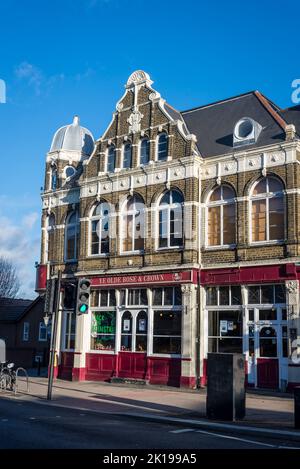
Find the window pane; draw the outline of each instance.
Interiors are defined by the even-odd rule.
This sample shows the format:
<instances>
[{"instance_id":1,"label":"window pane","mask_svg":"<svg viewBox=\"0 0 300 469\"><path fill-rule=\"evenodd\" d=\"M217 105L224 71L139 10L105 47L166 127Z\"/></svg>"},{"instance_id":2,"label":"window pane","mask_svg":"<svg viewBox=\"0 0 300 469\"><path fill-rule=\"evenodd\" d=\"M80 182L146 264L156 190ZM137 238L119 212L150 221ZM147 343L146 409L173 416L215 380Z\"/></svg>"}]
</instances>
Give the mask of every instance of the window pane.
<instances>
[{"instance_id":1,"label":"window pane","mask_svg":"<svg viewBox=\"0 0 300 469\"><path fill-rule=\"evenodd\" d=\"M234 203L229 205L224 205L223 208L223 244L234 244L235 242L235 231L236 227L235 220L235 207Z\"/></svg>"},{"instance_id":2,"label":"window pane","mask_svg":"<svg viewBox=\"0 0 300 469\"><path fill-rule=\"evenodd\" d=\"M287 310L286 308L282 308L282 320L285 321L287 320Z\"/></svg>"},{"instance_id":3,"label":"window pane","mask_svg":"<svg viewBox=\"0 0 300 469\"><path fill-rule=\"evenodd\" d=\"M219 304L222 305L229 305L229 287L219 287Z\"/></svg>"},{"instance_id":4,"label":"window pane","mask_svg":"<svg viewBox=\"0 0 300 469\"><path fill-rule=\"evenodd\" d=\"M129 168L131 167L132 153L132 147L130 143L128 143L124 145L123 156L123 168Z\"/></svg>"},{"instance_id":5,"label":"window pane","mask_svg":"<svg viewBox=\"0 0 300 469\"><path fill-rule=\"evenodd\" d=\"M267 339L269 338L260 338L260 357L277 357L277 339L275 338Z\"/></svg>"},{"instance_id":6,"label":"window pane","mask_svg":"<svg viewBox=\"0 0 300 469\"><path fill-rule=\"evenodd\" d=\"M258 201L253 201L252 204L252 241L266 241L266 200L260 200Z\"/></svg>"},{"instance_id":7,"label":"window pane","mask_svg":"<svg viewBox=\"0 0 300 469\"><path fill-rule=\"evenodd\" d=\"M251 304L260 304L260 287L258 286L251 286L249 287L248 288L248 303Z\"/></svg>"},{"instance_id":8,"label":"window pane","mask_svg":"<svg viewBox=\"0 0 300 469\"><path fill-rule=\"evenodd\" d=\"M91 306L94 307L98 307L99 303L99 291L95 290L92 290L91 295Z\"/></svg>"},{"instance_id":9,"label":"window pane","mask_svg":"<svg viewBox=\"0 0 300 469\"><path fill-rule=\"evenodd\" d=\"M265 285L261 286L261 303L264 304L264 303L269 304L273 304L274 302L274 298L273 294L274 292L273 285Z\"/></svg>"},{"instance_id":10,"label":"window pane","mask_svg":"<svg viewBox=\"0 0 300 469\"><path fill-rule=\"evenodd\" d=\"M121 351L131 351L132 347L132 336L130 335L122 335L121 338Z\"/></svg>"},{"instance_id":11,"label":"window pane","mask_svg":"<svg viewBox=\"0 0 300 469\"><path fill-rule=\"evenodd\" d=\"M220 236L220 207L210 207L208 210L208 244L209 246L220 245L221 241Z\"/></svg>"},{"instance_id":12,"label":"window pane","mask_svg":"<svg viewBox=\"0 0 300 469\"><path fill-rule=\"evenodd\" d=\"M150 143L148 139L144 139L141 143L141 149L140 160L140 164L146 165L147 164L148 164L150 157Z\"/></svg>"},{"instance_id":13,"label":"window pane","mask_svg":"<svg viewBox=\"0 0 300 469\"><path fill-rule=\"evenodd\" d=\"M126 290L121 290L120 293L120 303L121 305L125 305L126 304L125 302L126 294Z\"/></svg>"},{"instance_id":14,"label":"window pane","mask_svg":"<svg viewBox=\"0 0 300 469\"><path fill-rule=\"evenodd\" d=\"M286 302L285 287L286 286L279 284L281 285L275 285L275 303L284 303Z\"/></svg>"},{"instance_id":15,"label":"window pane","mask_svg":"<svg viewBox=\"0 0 300 469\"><path fill-rule=\"evenodd\" d=\"M182 303L182 296L181 287L175 287L175 305L181 305Z\"/></svg>"},{"instance_id":16,"label":"window pane","mask_svg":"<svg viewBox=\"0 0 300 469\"><path fill-rule=\"evenodd\" d=\"M243 346L242 339L223 338L219 338L221 339L218 339L218 352L221 353L243 353Z\"/></svg>"},{"instance_id":17,"label":"window pane","mask_svg":"<svg viewBox=\"0 0 300 469\"><path fill-rule=\"evenodd\" d=\"M164 291L164 305L173 305L173 288L171 287L169 288L165 288Z\"/></svg>"},{"instance_id":18,"label":"window pane","mask_svg":"<svg viewBox=\"0 0 300 469\"><path fill-rule=\"evenodd\" d=\"M116 306L116 303L115 290L110 290L109 295L109 306Z\"/></svg>"},{"instance_id":19,"label":"window pane","mask_svg":"<svg viewBox=\"0 0 300 469\"><path fill-rule=\"evenodd\" d=\"M137 335L136 338L136 352L146 352L147 350L147 335Z\"/></svg>"},{"instance_id":20,"label":"window pane","mask_svg":"<svg viewBox=\"0 0 300 469\"><path fill-rule=\"evenodd\" d=\"M91 342L91 349L94 350L107 350L111 351L115 349L115 336L109 335L100 335L96 337L92 337Z\"/></svg>"},{"instance_id":21,"label":"window pane","mask_svg":"<svg viewBox=\"0 0 300 469\"><path fill-rule=\"evenodd\" d=\"M277 309L273 308L275 309L259 310L259 320L262 321L268 321L277 320Z\"/></svg>"},{"instance_id":22,"label":"window pane","mask_svg":"<svg viewBox=\"0 0 300 469\"><path fill-rule=\"evenodd\" d=\"M225 185L222 186L222 190L223 200L230 200L234 198L235 196L233 189Z\"/></svg>"},{"instance_id":23,"label":"window pane","mask_svg":"<svg viewBox=\"0 0 300 469\"><path fill-rule=\"evenodd\" d=\"M142 334L147 334L147 313L143 311L139 313L137 317L136 328L137 333Z\"/></svg>"},{"instance_id":24,"label":"window pane","mask_svg":"<svg viewBox=\"0 0 300 469\"><path fill-rule=\"evenodd\" d=\"M148 304L147 291L146 289L141 289L140 292L140 303L138 304L142 305L146 305Z\"/></svg>"},{"instance_id":25,"label":"window pane","mask_svg":"<svg viewBox=\"0 0 300 469\"><path fill-rule=\"evenodd\" d=\"M108 305L108 291L106 290L102 290L100 293L100 307L107 307Z\"/></svg>"},{"instance_id":26,"label":"window pane","mask_svg":"<svg viewBox=\"0 0 300 469\"><path fill-rule=\"evenodd\" d=\"M208 336L219 336L219 312L217 311L209 311L208 314Z\"/></svg>"},{"instance_id":27,"label":"window pane","mask_svg":"<svg viewBox=\"0 0 300 469\"><path fill-rule=\"evenodd\" d=\"M116 313L110 311L108 312L94 312L92 316L92 320L91 333L92 338L91 345L92 349L101 350L113 350L115 346L116 319Z\"/></svg>"},{"instance_id":28,"label":"window pane","mask_svg":"<svg viewBox=\"0 0 300 469\"><path fill-rule=\"evenodd\" d=\"M181 338L179 337L153 337L153 352L155 353L168 354L180 354L181 352Z\"/></svg>"},{"instance_id":29,"label":"window pane","mask_svg":"<svg viewBox=\"0 0 300 469\"><path fill-rule=\"evenodd\" d=\"M267 178L268 180L268 191L271 192L279 192L283 190L283 186L280 180L279 180L275 178Z\"/></svg>"},{"instance_id":30,"label":"window pane","mask_svg":"<svg viewBox=\"0 0 300 469\"><path fill-rule=\"evenodd\" d=\"M108 173L109 172L114 172L115 168L115 148L114 146L110 146L108 150L107 168Z\"/></svg>"},{"instance_id":31,"label":"window pane","mask_svg":"<svg viewBox=\"0 0 300 469\"><path fill-rule=\"evenodd\" d=\"M249 321L253 322L254 320L254 310L252 309L248 311L249 317Z\"/></svg>"},{"instance_id":32,"label":"window pane","mask_svg":"<svg viewBox=\"0 0 300 469\"><path fill-rule=\"evenodd\" d=\"M263 194L267 192L266 185L266 178L263 178L261 181L256 184L253 191L253 195Z\"/></svg>"},{"instance_id":33,"label":"window pane","mask_svg":"<svg viewBox=\"0 0 300 469\"><path fill-rule=\"evenodd\" d=\"M231 286L231 304L234 305L240 305L242 304L241 293L241 287L239 286Z\"/></svg>"},{"instance_id":34,"label":"window pane","mask_svg":"<svg viewBox=\"0 0 300 469\"><path fill-rule=\"evenodd\" d=\"M221 187L217 187L212 193L209 200L212 201L216 201L221 200Z\"/></svg>"},{"instance_id":35,"label":"window pane","mask_svg":"<svg viewBox=\"0 0 300 469\"><path fill-rule=\"evenodd\" d=\"M279 240L284 238L284 207L283 198L281 197L279 198L273 198L269 200L269 240Z\"/></svg>"},{"instance_id":36,"label":"window pane","mask_svg":"<svg viewBox=\"0 0 300 469\"><path fill-rule=\"evenodd\" d=\"M154 335L181 335L181 312L165 311L154 311Z\"/></svg>"},{"instance_id":37,"label":"window pane","mask_svg":"<svg viewBox=\"0 0 300 469\"><path fill-rule=\"evenodd\" d=\"M168 243L168 210L159 210L159 247L167 247Z\"/></svg>"},{"instance_id":38,"label":"window pane","mask_svg":"<svg viewBox=\"0 0 300 469\"><path fill-rule=\"evenodd\" d=\"M162 305L162 289L160 288L158 288L153 290L153 304L156 305Z\"/></svg>"},{"instance_id":39,"label":"window pane","mask_svg":"<svg viewBox=\"0 0 300 469\"><path fill-rule=\"evenodd\" d=\"M166 134L164 132L162 135L161 133L158 139L158 155L157 153L158 159L159 161L164 160L166 160L168 155L168 139Z\"/></svg>"},{"instance_id":40,"label":"window pane","mask_svg":"<svg viewBox=\"0 0 300 469\"><path fill-rule=\"evenodd\" d=\"M217 301L217 291L216 287L208 287L206 291L206 304L209 306L213 306L218 304Z\"/></svg>"}]
</instances>

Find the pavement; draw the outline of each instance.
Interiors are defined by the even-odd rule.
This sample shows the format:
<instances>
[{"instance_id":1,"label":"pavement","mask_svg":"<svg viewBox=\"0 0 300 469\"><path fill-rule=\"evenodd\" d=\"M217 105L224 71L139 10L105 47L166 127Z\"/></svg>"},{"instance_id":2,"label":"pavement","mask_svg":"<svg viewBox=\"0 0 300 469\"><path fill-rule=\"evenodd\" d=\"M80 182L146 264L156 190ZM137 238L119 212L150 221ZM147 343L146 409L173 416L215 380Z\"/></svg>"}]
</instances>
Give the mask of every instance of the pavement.
<instances>
[{"instance_id":1,"label":"pavement","mask_svg":"<svg viewBox=\"0 0 300 469\"><path fill-rule=\"evenodd\" d=\"M51 401L46 401L48 381L46 377L30 377L29 379L29 393L26 393L25 381L21 381L16 396L1 392L0 396L26 402L73 409L80 411L121 416L133 419L169 424L192 428L218 430L249 434L267 434L280 438L284 437L290 439L300 441L300 430L294 429L294 400L292 394L282 393L274 393L267 391L246 391L246 416L243 420L232 423L209 420L205 419L206 389L188 390L166 387L99 382L72 382L60 380L54 380L53 392Z\"/></svg>"}]
</instances>

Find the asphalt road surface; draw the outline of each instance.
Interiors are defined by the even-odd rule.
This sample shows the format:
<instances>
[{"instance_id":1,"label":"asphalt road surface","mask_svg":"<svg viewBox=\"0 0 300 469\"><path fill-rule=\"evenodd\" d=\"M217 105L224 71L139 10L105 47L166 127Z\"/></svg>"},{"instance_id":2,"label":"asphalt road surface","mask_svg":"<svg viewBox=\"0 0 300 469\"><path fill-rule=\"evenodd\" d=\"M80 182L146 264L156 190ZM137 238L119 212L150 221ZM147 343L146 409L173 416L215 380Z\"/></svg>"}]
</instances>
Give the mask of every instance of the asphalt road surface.
<instances>
[{"instance_id":1,"label":"asphalt road surface","mask_svg":"<svg viewBox=\"0 0 300 469\"><path fill-rule=\"evenodd\" d=\"M300 443L260 437L231 435L226 433L207 431L181 427L167 424L161 424L105 414L99 414L33 403L16 399L9 399L0 397L0 449L70 449L74 448L83 449L211 449L268 449L284 447L300 447Z\"/></svg>"}]
</instances>

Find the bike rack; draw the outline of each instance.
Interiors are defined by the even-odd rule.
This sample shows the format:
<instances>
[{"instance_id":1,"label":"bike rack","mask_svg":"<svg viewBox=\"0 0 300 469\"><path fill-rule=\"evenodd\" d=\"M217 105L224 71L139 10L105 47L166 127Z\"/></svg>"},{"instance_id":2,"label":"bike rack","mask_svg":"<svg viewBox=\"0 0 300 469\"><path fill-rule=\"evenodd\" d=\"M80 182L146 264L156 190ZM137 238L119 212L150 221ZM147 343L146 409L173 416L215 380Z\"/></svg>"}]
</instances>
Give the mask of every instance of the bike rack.
<instances>
[{"instance_id":1,"label":"bike rack","mask_svg":"<svg viewBox=\"0 0 300 469\"><path fill-rule=\"evenodd\" d=\"M24 368L20 367L16 369L16 379L15 392L14 390L15 394L16 395L18 391L18 380L19 376L18 375L19 371L21 371L25 373L26 381L26 392L29 393L29 379L27 371Z\"/></svg>"}]
</instances>

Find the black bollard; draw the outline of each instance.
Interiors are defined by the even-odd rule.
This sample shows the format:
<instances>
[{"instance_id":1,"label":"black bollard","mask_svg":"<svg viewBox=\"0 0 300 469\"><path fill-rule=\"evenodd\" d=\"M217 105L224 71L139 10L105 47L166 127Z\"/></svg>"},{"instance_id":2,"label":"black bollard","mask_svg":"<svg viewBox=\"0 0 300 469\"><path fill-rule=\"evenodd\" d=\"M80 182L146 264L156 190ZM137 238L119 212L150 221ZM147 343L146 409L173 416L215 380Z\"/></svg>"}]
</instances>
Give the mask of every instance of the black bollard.
<instances>
[{"instance_id":1,"label":"black bollard","mask_svg":"<svg viewBox=\"0 0 300 469\"><path fill-rule=\"evenodd\" d=\"M294 421L295 427L296 429L300 429L300 387L295 387L294 390Z\"/></svg>"}]
</instances>

